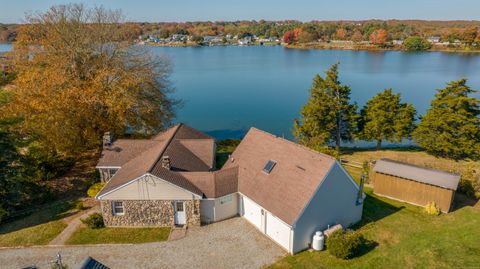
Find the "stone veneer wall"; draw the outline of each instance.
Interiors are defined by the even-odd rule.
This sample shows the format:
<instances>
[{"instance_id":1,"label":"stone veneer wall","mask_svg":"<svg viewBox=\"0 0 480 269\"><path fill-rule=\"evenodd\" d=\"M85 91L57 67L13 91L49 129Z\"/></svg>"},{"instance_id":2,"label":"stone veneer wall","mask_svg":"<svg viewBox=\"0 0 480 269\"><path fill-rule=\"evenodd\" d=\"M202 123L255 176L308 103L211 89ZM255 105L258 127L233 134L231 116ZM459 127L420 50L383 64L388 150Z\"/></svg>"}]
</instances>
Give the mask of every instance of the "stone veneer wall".
<instances>
[{"instance_id":1,"label":"stone veneer wall","mask_svg":"<svg viewBox=\"0 0 480 269\"><path fill-rule=\"evenodd\" d=\"M134 226L138 227L159 226L174 226L174 215L173 200L116 200L123 202L124 210L124 215L113 215L112 204L113 201L107 200L101 200L101 208L104 221L106 226L118 226L123 227ZM188 225L200 225L200 200L184 200L185 204L186 216Z\"/></svg>"}]
</instances>

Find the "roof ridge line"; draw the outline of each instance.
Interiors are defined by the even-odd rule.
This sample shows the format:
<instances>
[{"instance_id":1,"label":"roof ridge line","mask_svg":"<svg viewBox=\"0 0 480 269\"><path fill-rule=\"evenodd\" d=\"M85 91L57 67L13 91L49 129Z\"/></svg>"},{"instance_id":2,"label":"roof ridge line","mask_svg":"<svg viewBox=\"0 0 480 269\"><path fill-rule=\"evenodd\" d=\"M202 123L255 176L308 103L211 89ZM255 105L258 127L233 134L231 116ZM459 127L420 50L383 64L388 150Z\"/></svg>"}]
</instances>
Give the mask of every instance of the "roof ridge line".
<instances>
[{"instance_id":1,"label":"roof ridge line","mask_svg":"<svg viewBox=\"0 0 480 269\"><path fill-rule=\"evenodd\" d=\"M285 141L294 145L300 148L304 149L322 156L327 157L333 160L337 160L337 159L330 155L314 150L308 147L297 143L289 140L282 137L280 137L255 127L251 127L251 129L254 129L263 133L271 136L278 139Z\"/></svg>"},{"instance_id":2,"label":"roof ridge line","mask_svg":"<svg viewBox=\"0 0 480 269\"><path fill-rule=\"evenodd\" d=\"M388 158L381 158L377 160L382 160L388 162L394 163L407 166L414 167L421 169L430 171L435 172L441 173L449 175L458 176L459 176L460 178L461 174L455 172L451 172L440 169L435 168L433 167L429 167L421 165L410 163L405 162L392 159Z\"/></svg>"},{"instance_id":3,"label":"roof ridge line","mask_svg":"<svg viewBox=\"0 0 480 269\"><path fill-rule=\"evenodd\" d=\"M153 172L152 171L152 170L160 159L160 158L164 153L172 141L179 129L182 124L183 123L180 123L175 126L171 127L174 128L176 128L174 132L167 142L165 146L159 154L156 159L152 164L147 171L149 173Z\"/></svg>"}]
</instances>

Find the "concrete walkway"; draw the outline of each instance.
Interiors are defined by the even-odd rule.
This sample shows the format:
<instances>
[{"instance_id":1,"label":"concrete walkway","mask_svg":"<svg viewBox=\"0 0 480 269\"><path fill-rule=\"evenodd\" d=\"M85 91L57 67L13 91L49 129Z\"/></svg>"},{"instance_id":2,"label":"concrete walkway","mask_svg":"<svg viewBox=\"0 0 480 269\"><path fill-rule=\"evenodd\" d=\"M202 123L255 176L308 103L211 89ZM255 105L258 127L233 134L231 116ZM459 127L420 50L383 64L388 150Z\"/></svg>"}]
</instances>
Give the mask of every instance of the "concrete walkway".
<instances>
[{"instance_id":1,"label":"concrete walkway","mask_svg":"<svg viewBox=\"0 0 480 269\"><path fill-rule=\"evenodd\" d=\"M99 212L99 206L97 205L85 211L80 212L77 214L65 220L67 222L68 226L56 237L51 241L50 240L49 245L64 245L65 243L78 228L82 223L81 220L96 212Z\"/></svg>"},{"instance_id":2,"label":"concrete walkway","mask_svg":"<svg viewBox=\"0 0 480 269\"><path fill-rule=\"evenodd\" d=\"M37 247L0 249L0 268L13 269L21 268L34 264L41 268L51 268L49 262L53 260L58 252L62 254L62 259L69 268L77 268L87 256L91 256L111 268L119 269L128 268L206 268L211 269L222 268L263 268L287 254L284 250L262 234L247 221L239 217L200 227L191 227L184 238L177 240L152 243L129 245L99 245L77 246L47 246Z\"/></svg>"},{"instance_id":3,"label":"concrete walkway","mask_svg":"<svg viewBox=\"0 0 480 269\"><path fill-rule=\"evenodd\" d=\"M172 241L181 239L185 237L187 232L187 229L185 228L177 228L173 227L169 235L168 241Z\"/></svg>"}]
</instances>

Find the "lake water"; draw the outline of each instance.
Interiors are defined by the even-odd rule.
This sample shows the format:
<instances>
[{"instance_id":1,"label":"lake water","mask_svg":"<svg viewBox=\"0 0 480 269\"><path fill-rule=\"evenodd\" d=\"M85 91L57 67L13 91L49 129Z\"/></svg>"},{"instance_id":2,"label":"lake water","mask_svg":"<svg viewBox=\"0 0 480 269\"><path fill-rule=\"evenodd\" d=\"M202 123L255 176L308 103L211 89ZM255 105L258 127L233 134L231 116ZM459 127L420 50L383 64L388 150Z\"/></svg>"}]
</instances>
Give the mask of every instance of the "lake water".
<instances>
[{"instance_id":1,"label":"lake water","mask_svg":"<svg viewBox=\"0 0 480 269\"><path fill-rule=\"evenodd\" d=\"M284 137L290 138L293 119L298 116L301 108L307 100L312 79L316 73L322 73L336 62L340 62L339 68L341 81L351 86L352 90L351 99L361 105L384 88L393 88L394 92L401 92L403 101L414 104L420 115L424 113L438 88L443 88L446 82L464 77L469 79L469 85L475 89L480 89L480 54L428 52L414 53L391 51L379 52L328 50L298 50L286 49L280 46L251 46L247 47L229 46L216 46L214 47L149 47L155 54L168 56L173 63L172 84L176 89L175 96L183 101L183 105L177 112L177 122L184 122L198 129L209 132L218 138L240 137L251 125ZM4 45L0 45L0 51L5 50Z\"/></svg>"}]
</instances>

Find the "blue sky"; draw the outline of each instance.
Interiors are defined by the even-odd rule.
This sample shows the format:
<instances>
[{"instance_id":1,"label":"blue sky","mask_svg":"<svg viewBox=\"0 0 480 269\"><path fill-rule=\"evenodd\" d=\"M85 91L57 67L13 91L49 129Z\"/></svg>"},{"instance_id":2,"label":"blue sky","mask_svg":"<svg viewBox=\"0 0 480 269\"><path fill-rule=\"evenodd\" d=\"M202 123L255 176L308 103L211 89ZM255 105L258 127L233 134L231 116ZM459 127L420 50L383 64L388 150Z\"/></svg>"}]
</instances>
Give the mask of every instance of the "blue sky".
<instances>
[{"instance_id":1,"label":"blue sky","mask_svg":"<svg viewBox=\"0 0 480 269\"><path fill-rule=\"evenodd\" d=\"M480 0L474 0L374 0L288 0L174 0L106 0L96 1L88 0L80 1L40 0L0 0L0 22L22 22L25 12L39 11L46 10L50 5L77 2L84 3L89 6L102 5L111 9L122 9L129 21L188 21L262 19L273 20L293 19L305 21L314 20L332 20L392 19L463 20L480 20Z\"/></svg>"}]
</instances>

